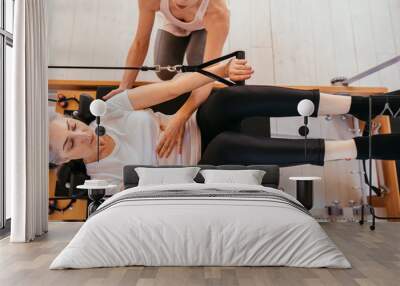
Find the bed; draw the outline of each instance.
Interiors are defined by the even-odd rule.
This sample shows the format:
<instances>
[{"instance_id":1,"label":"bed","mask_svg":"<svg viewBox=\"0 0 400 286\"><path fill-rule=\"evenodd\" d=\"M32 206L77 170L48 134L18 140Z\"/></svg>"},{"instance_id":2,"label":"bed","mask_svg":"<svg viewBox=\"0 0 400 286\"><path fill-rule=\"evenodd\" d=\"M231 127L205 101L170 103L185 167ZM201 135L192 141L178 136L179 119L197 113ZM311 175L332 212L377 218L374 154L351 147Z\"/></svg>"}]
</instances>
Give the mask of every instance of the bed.
<instances>
[{"instance_id":1,"label":"bed","mask_svg":"<svg viewBox=\"0 0 400 286\"><path fill-rule=\"evenodd\" d=\"M261 185L225 184L204 184L200 173L195 179L196 183L146 186L138 186L139 179L134 166L125 166L124 171L125 190L106 200L86 222L72 240L50 265L50 269L109 267L136 265L153 266L273 266L351 268L350 264L343 254L330 239L317 222L295 198L277 189L279 182L279 168L275 166L199 166L203 169L260 169L266 171Z\"/></svg>"}]
</instances>

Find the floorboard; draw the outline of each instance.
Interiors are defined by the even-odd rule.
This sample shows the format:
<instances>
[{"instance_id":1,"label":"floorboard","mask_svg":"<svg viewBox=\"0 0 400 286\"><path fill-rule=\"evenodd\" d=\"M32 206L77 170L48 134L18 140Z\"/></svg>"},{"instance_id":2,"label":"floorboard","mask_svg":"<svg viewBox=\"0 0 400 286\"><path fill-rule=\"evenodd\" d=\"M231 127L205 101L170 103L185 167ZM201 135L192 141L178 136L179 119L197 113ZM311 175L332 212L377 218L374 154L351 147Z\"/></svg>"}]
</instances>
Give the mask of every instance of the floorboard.
<instances>
[{"instance_id":1,"label":"floorboard","mask_svg":"<svg viewBox=\"0 0 400 286\"><path fill-rule=\"evenodd\" d=\"M345 254L353 266L353 269L315 269L280 267L128 267L74 270L48 270L49 265L55 257L66 245L79 229L82 223L70 223L54 222L49 224L49 233L29 244L10 244L8 238L0 240L0 285L5 286L29 285L34 286L55 285L59 286L66 285L127 285L146 286L210 285L237 285L241 286L284 285L378 285L392 286L398 285L398 274L400 270L400 223L379 223L375 232L370 231L367 225L361 226L355 223L326 223L321 225L330 237Z\"/></svg>"}]
</instances>

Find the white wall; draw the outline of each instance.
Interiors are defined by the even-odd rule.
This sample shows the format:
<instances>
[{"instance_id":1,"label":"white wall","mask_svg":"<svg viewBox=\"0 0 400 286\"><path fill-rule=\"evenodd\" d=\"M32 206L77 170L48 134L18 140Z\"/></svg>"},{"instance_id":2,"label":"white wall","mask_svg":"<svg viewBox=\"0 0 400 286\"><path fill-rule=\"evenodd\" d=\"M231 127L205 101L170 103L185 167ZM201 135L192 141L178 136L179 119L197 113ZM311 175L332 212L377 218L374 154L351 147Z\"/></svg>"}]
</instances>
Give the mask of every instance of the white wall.
<instances>
[{"instance_id":1,"label":"white wall","mask_svg":"<svg viewBox=\"0 0 400 286\"><path fill-rule=\"evenodd\" d=\"M340 75L350 76L400 53L400 0L230 0L231 18L231 28L229 37L224 49L227 52L240 49L244 49L256 72L249 84L329 85L331 78ZM49 12L49 30L50 64L85 65L123 65L128 48L136 30L137 10L137 0L50 0L48 4ZM282 168L281 184L288 192L294 194L295 185L287 179L293 175L321 175L324 179L316 184L315 205L318 209L335 199L345 203L350 199L358 200L360 192L360 181L358 176L349 172L358 169L359 165L357 161L329 162L323 168L314 166ZM331 139L350 138L354 136L349 130L346 122L338 117L329 122L322 118L311 120L311 136ZM96 79L119 80L122 75L120 71L92 71L50 70L50 79ZM391 89L400 88L400 65L396 65L361 81L359 85L385 86ZM285 134L295 136L302 120L298 118L272 119L272 132L276 135ZM153 33L150 49L145 64L152 65L153 45L155 33ZM139 80L157 80L153 73L149 72L140 74ZM157 18L156 27L161 22Z\"/></svg>"}]
</instances>

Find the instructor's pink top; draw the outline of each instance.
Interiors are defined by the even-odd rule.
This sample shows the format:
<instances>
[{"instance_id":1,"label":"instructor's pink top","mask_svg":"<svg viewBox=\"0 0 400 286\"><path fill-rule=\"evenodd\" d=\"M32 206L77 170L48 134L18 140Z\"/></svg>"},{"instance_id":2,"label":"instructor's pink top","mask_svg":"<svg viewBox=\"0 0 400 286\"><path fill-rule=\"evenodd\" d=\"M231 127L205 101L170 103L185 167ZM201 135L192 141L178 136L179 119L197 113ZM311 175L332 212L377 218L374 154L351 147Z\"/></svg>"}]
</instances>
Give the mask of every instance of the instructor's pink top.
<instances>
[{"instance_id":1,"label":"instructor's pink top","mask_svg":"<svg viewBox=\"0 0 400 286\"><path fill-rule=\"evenodd\" d=\"M164 17L164 23L162 29L171 33L177 36L187 36L192 32L198 30L204 29L204 22L203 20L210 0L202 0L202 1L195 15L194 19L190 22L185 22L178 19L171 13L169 4L169 0L160 0L160 11Z\"/></svg>"}]
</instances>

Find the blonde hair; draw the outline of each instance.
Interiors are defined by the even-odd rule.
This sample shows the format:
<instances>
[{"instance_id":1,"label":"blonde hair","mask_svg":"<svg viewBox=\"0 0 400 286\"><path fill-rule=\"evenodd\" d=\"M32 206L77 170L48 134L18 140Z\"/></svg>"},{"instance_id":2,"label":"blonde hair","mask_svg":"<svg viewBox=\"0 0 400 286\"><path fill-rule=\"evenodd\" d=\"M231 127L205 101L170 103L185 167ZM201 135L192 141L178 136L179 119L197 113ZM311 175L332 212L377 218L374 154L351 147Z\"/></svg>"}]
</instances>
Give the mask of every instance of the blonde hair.
<instances>
[{"instance_id":1,"label":"blonde hair","mask_svg":"<svg viewBox=\"0 0 400 286\"><path fill-rule=\"evenodd\" d=\"M63 158L62 158L57 149L52 145L50 141L49 142L49 163L50 163L57 166L62 164L67 162L66 161L66 160ZM64 117L64 116L56 112L55 111L53 108L49 107L48 110L48 118L49 126L53 121L58 120Z\"/></svg>"}]
</instances>

